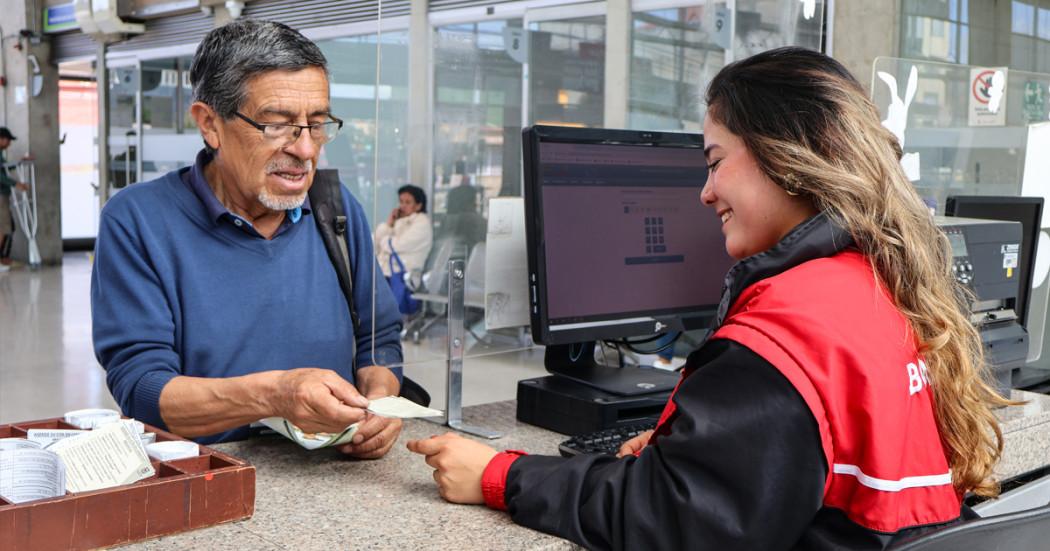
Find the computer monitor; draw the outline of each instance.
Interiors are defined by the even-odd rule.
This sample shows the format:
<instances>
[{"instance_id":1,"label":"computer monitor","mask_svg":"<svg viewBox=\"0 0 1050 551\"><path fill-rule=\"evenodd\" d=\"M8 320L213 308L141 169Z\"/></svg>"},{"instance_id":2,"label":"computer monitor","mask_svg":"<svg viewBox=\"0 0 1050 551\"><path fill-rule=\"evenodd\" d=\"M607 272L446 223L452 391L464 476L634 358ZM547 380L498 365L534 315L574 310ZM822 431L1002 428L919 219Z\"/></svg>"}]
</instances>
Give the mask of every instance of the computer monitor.
<instances>
[{"instance_id":1,"label":"computer monitor","mask_svg":"<svg viewBox=\"0 0 1050 551\"><path fill-rule=\"evenodd\" d=\"M718 308L724 276L734 261L727 255L720 222L714 212L701 204L699 196L707 176L702 135L696 134L538 126L523 130L525 201L532 333L535 341L547 346L547 370L615 393L628 393L640 384L634 380L617 382L605 380L609 370L594 370L593 342L692 329L707 325ZM639 372L616 377L640 377Z\"/></svg>"},{"instance_id":2,"label":"computer monitor","mask_svg":"<svg viewBox=\"0 0 1050 551\"><path fill-rule=\"evenodd\" d=\"M1028 328L1029 296L1032 288L1033 268L1041 221L1044 199L1039 197L957 195L947 197L945 213L948 216L1021 222L1022 226L1022 240L1020 254L1018 261L1018 281L1019 289L1014 310L1022 327Z\"/></svg>"}]
</instances>

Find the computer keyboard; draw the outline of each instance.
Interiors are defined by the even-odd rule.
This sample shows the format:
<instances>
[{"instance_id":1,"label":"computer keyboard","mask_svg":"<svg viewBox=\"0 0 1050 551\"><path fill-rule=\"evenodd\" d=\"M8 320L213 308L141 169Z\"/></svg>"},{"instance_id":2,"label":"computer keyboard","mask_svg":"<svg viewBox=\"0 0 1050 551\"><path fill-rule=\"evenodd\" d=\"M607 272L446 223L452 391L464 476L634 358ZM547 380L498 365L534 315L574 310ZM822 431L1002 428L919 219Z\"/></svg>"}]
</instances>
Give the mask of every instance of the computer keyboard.
<instances>
[{"instance_id":1,"label":"computer keyboard","mask_svg":"<svg viewBox=\"0 0 1050 551\"><path fill-rule=\"evenodd\" d=\"M593 453L616 454L624 442L645 431L655 428L655 421L649 421L642 423L615 427L572 437L559 445L559 450L562 456L569 457L580 454Z\"/></svg>"}]
</instances>

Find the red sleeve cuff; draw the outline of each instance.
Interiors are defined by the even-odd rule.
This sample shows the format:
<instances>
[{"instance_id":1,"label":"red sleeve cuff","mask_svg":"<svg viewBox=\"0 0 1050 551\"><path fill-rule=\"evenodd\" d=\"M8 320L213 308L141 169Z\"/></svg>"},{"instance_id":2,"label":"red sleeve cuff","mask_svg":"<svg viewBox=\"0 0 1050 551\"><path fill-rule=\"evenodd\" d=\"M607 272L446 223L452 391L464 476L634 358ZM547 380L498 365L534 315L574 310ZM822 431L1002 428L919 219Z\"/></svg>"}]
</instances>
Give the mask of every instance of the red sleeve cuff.
<instances>
[{"instance_id":1,"label":"red sleeve cuff","mask_svg":"<svg viewBox=\"0 0 1050 551\"><path fill-rule=\"evenodd\" d=\"M482 490L486 505L491 508L503 511L507 510L505 499L506 479L510 468L514 461L526 453L518 450L509 450L500 453L493 457L485 468L482 478Z\"/></svg>"}]
</instances>

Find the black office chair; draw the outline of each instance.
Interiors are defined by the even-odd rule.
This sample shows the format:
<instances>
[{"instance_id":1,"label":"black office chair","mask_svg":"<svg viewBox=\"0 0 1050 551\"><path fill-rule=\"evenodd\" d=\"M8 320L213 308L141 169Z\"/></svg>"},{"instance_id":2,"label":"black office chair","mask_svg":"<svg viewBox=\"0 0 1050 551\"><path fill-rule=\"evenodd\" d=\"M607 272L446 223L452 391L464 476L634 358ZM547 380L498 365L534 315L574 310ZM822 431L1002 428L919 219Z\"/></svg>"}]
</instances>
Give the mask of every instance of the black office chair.
<instances>
[{"instance_id":1,"label":"black office chair","mask_svg":"<svg viewBox=\"0 0 1050 551\"><path fill-rule=\"evenodd\" d=\"M991 517L974 519L937 531L925 534L914 539L902 541L889 549L895 551L1030 551L1050 548L1050 503L1041 507Z\"/></svg>"}]
</instances>

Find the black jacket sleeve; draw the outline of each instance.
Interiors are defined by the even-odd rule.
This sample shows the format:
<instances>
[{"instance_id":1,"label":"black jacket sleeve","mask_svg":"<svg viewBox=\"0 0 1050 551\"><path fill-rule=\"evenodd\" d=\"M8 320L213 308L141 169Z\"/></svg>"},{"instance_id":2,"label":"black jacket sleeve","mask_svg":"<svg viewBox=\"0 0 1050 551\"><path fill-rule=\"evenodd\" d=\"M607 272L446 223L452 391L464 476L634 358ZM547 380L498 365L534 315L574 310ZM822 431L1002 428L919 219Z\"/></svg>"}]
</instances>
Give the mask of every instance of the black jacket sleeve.
<instances>
[{"instance_id":1,"label":"black jacket sleeve","mask_svg":"<svg viewBox=\"0 0 1050 551\"><path fill-rule=\"evenodd\" d=\"M590 549L678 549L709 550L750 549L774 550L791 548L820 509L827 468L816 423L801 396L771 364L747 348L730 340L711 341L691 356L687 368L698 368L682 384L673 399L678 407L669 432L637 457L618 459L608 455L588 455L571 458L526 455L514 462L507 476L506 501L514 522L571 540Z\"/></svg>"}]
</instances>

